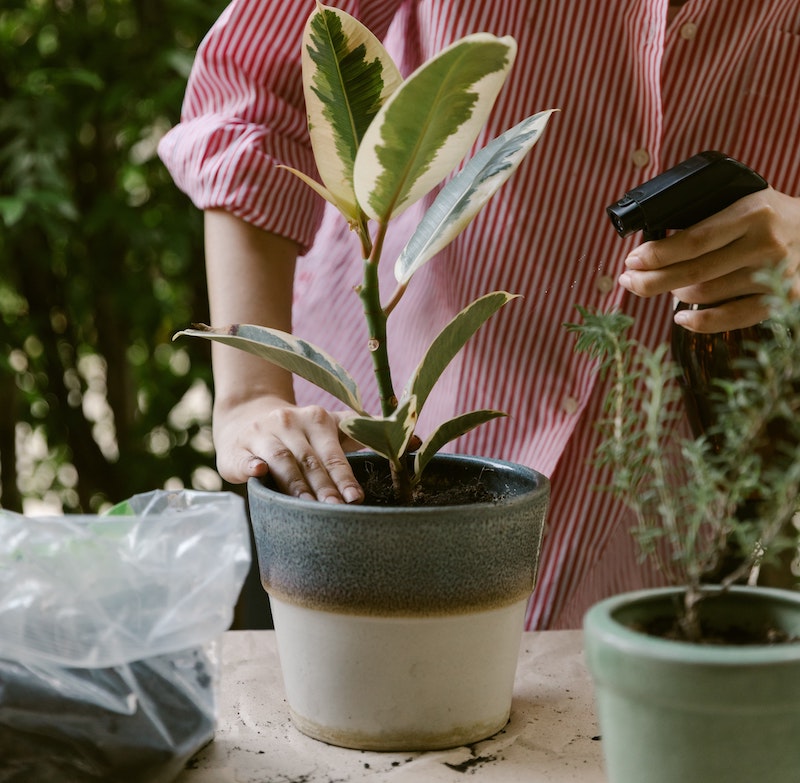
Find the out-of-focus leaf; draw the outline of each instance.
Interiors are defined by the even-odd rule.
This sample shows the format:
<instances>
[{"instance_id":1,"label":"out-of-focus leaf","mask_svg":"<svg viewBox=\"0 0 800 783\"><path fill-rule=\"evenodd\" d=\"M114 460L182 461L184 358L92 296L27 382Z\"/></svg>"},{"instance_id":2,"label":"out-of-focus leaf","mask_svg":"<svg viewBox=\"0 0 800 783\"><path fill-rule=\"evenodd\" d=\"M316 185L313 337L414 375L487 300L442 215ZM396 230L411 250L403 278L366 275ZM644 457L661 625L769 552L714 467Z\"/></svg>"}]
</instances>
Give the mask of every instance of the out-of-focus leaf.
<instances>
[{"instance_id":1,"label":"out-of-focus leaf","mask_svg":"<svg viewBox=\"0 0 800 783\"><path fill-rule=\"evenodd\" d=\"M25 210L25 203L23 199L12 197L0 197L0 217L6 226L10 227L17 223L23 215Z\"/></svg>"}]
</instances>

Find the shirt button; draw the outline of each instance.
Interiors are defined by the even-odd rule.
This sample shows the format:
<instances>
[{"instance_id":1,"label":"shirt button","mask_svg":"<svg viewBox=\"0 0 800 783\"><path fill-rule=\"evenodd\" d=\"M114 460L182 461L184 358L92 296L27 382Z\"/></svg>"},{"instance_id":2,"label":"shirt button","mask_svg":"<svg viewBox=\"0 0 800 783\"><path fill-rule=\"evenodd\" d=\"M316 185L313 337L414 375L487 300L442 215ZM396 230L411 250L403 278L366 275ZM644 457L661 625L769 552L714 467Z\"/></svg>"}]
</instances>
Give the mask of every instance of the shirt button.
<instances>
[{"instance_id":1,"label":"shirt button","mask_svg":"<svg viewBox=\"0 0 800 783\"><path fill-rule=\"evenodd\" d=\"M614 281L612 277L608 275L601 275L596 278L595 284L597 289L600 293L607 294L614 288Z\"/></svg>"},{"instance_id":2,"label":"shirt button","mask_svg":"<svg viewBox=\"0 0 800 783\"><path fill-rule=\"evenodd\" d=\"M692 22L686 22L681 26L680 31L680 35L683 39L687 40L691 40L695 38L697 31L697 25Z\"/></svg>"},{"instance_id":3,"label":"shirt button","mask_svg":"<svg viewBox=\"0 0 800 783\"><path fill-rule=\"evenodd\" d=\"M649 152L645 149L641 148L634 151L631 156L631 160L636 167L642 168L648 165L650 161L650 157Z\"/></svg>"},{"instance_id":4,"label":"shirt button","mask_svg":"<svg viewBox=\"0 0 800 783\"><path fill-rule=\"evenodd\" d=\"M568 396L562 400L562 408L565 413L569 415L574 415L578 411L579 407L579 401L576 397Z\"/></svg>"}]
</instances>

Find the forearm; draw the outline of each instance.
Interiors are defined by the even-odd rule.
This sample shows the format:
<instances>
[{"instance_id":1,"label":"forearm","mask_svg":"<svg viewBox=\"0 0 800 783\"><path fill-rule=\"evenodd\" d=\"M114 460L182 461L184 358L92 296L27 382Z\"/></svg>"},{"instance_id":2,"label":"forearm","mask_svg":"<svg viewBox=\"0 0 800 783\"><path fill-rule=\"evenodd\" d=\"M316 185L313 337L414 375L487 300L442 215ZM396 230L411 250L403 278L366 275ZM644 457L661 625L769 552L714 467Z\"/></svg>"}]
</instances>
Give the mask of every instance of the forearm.
<instances>
[{"instance_id":1,"label":"forearm","mask_svg":"<svg viewBox=\"0 0 800 783\"><path fill-rule=\"evenodd\" d=\"M344 456L338 424L342 414L330 413L314 406L296 408L291 374L260 358L227 345L212 344L214 379L214 439L220 476L235 484L270 473L278 488L292 495L332 502L359 502L364 496ZM207 278L212 326L249 322L291 332L293 275L298 248L295 243L255 227L223 211L210 210L205 213Z\"/></svg>"},{"instance_id":2,"label":"forearm","mask_svg":"<svg viewBox=\"0 0 800 783\"><path fill-rule=\"evenodd\" d=\"M205 213L205 237L207 278L211 323L215 327L238 323L253 323L291 332L292 283L298 248L294 242L259 229L223 211L210 210ZM287 402L294 402L292 375L260 358L229 346L213 344L212 355L215 389L215 408L226 408L257 396L273 396Z\"/></svg>"}]
</instances>

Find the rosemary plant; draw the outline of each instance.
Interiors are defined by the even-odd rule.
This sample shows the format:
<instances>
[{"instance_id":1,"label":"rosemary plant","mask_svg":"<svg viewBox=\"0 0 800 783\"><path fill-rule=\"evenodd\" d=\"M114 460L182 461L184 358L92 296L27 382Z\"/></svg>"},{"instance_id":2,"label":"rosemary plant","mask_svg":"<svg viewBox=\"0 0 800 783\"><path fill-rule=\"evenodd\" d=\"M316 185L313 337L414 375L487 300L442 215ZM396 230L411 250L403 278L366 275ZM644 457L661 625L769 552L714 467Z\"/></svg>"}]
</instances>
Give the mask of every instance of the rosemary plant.
<instances>
[{"instance_id":1,"label":"rosemary plant","mask_svg":"<svg viewBox=\"0 0 800 783\"><path fill-rule=\"evenodd\" d=\"M790 284L780 271L762 276L771 293L770 339L748 343L730 379L716 380L712 400L715 424L699 437L689 436L683 413L680 372L665 343L652 350L628 336L633 320L622 312L595 312L579 306L582 322L565 326L576 335L576 350L597 358L599 371L610 383L603 416L599 424L604 436L595 456L597 465L611 468L612 481L608 488L636 513L637 525L633 532L644 557L651 559L673 584L685 586L681 631L686 638L695 640L702 636L694 606L708 594L709 573L723 590L745 579L754 580L759 569L800 544L800 535L794 521L800 495L800 303L793 300ZM733 550L735 556L730 562L724 556Z\"/></svg>"}]
</instances>

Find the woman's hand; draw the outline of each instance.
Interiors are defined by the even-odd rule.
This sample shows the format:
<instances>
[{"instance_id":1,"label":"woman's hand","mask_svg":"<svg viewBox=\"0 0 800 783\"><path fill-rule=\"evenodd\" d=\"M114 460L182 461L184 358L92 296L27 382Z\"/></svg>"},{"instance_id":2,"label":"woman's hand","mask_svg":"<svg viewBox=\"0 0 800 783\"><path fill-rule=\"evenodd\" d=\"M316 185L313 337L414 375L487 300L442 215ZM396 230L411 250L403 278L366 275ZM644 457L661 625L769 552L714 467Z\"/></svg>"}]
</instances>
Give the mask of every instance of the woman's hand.
<instances>
[{"instance_id":1,"label":"woman's hand","mask_svg":"<svg viewBox=\"0 0 800 783\"><path fill-rule=\"evenodd\" d=\"M345 457L345 452L360 449L361 445L345 437L338 428L339 421L351 413L345 412L330 412L318 406L298 407L273 396L264 395L230 404L216 402L214 411L213 435L217 456L217 468L222 477L232 483L242 483L253 477L271 475L280 491L293 496L333 503L361 503L364 495Z\"/></svg>"},{"instance_id":2,"label":"woman's hand","mask_svg":"<svg viewBox=\"0 0 800 783\"><path fill-rule=\"evenodd\" d=\"M619 278L620 285L638 296L649 297L668 292L687 304L718 305L697 310L685 309L676 313L674 321L692 331L711 333L752 326L768 317L767 305L762 298L765 288L753 281L753 272L788 261L787 273L796 279L796 292L800 297L800 198L792 197L769 188L740 199L729 207L689 228L663 239L644 243L631 252L625 262L626 270Z\"/></svg>"},{"instance_id":3,"label":"woman's hand","mask_svg":"<svg viewBox=\"0 0 800 783\"><path fill-rule=\"evenodd\" d=\"M349 413L332 413L318 407L297 407L295 403L292 374L258 357L232 347L215 343L211 346L214 376L213 436L219 474L230 483L242 483L251 477L271 474L280 492L330 502L361 502L364 495L345 458L345 451L362 447L342 436L337 423ZM265 232L219 209L205 212L206 261L211 323L217 326L236 323L261 324L289 332L292 326L291 308L294 267L298 249L293 241Z\"/></svg>"}]
</instances>

